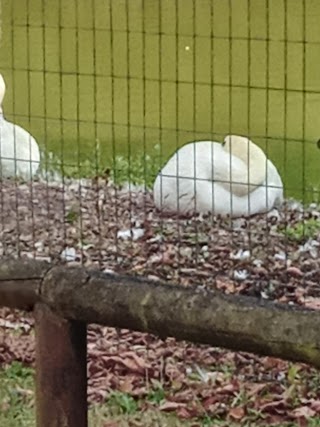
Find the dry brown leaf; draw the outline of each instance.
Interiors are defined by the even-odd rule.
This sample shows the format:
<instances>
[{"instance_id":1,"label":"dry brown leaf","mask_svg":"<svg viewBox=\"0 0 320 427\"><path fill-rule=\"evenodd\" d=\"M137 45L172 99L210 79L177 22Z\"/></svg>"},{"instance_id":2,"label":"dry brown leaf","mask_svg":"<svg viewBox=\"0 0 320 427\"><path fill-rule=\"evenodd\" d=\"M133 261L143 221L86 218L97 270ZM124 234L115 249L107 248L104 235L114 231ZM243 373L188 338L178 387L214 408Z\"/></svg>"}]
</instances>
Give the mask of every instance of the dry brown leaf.
<instances>
[{"instance_id":1,"label":"dry brown leaf","mask_svg":"<svg viewBox=\"0 0 320 427\"><path fill-rule=\"evenodd\" d=\"M187 408L188 407L181 407L176 410L176 414L181 418L184 419L188 419L193 418L197 415L195 411Z\"/></svg>"},{"instance_id":2,"label":"dry brown leaf","mask_svg":"<svg viewBox=\"0 0 320 427\"><path fill-rule=\"evenodd\" d=\"M129 370L133 372L136 372L142 374L144 373L144 369L137 365L133 359L128 358L124 358L117 356L102 356L102 360L105 362L106 366L112 366L115 364L123 365L125 367Z\"/></svg>"},{"instance_id":3,"label":"dry brown leaf","mask_svg":"<svg viewBox=\"0 0 320 427\"><path fill-rule=\"evenodd\" d=\"M251 385L246 384L247 394L248 397L257 396L260 392L266 388L266 384L249 384Z\"/></svg>"},{"instance_id":4,"label":"dry brown leaf","mask_svg":"<svg viewBox=\"0 0 320 427\"><path fill-rule=\"evenodd\" d=\"M279 410L280 411L284 410L287 406L287 402L283 399L279 399L281 400L268 401L265 403L262 403L264 401L261 401L262 405L261 403L259 406L259 410L265 412L271 412L275 411L277 414Z\"/></svg>"},{"instance_id":5,"label":"dry brown leaf","mask_svg":"<svg viewBox=\"0 0 320 427\"><path fill-rule=\"evenodd\" d=\"M231 419L238 421L242 419L245 415L245 409L242 407L236 407L229 410L228 415Z\"/></svg>"},{"instance_id":6,"label":"dry brown leaf","mask_svg":"<svg viewBox=\"0 0 320 427\"><path fill-rule=\"evenodd\" d=\"M314 400L312 399L309 403L311 408L319 414L320 412L320 400Z\"/></svg>"},{"instance_id":7,"label":"dry brown leaf","mask_svg":"<svg viewBox=\"0 0 320 427\"><path fill-rule=\"evenodd\" d=\"M287 273L293 276L297 277L301 277L303 276L303 272L300 269L300 268L292 266L293 267L288 267L287 269Z\"/></svg>"},{"instance_id":8,"label":"dry brown leaf","mask_svg":"<svg viewBox=\"0 0 320 427\"><path fill-rule=\"evenodd\" d=\"M317 298L312 297L308 297L304 299L303 304L306 307L311 309L318 310L320 309L320 299L319 297Z\"/></svg>"},{"instance_id":9,"label":"dry brown leaf","mask_svg":"<svg viewBox=\"0 0 320 427\"><path fill-rule=\"evenodd\" d=\"M186 403L175 402L169 401L167 401L165 402L159 406L159 410L162 411L171 411L179 409L184 408L187 406Z\"/></svg>"},{"instance_id":10,"label":"dry brown leaf","mask_svg":"<svg viewBox=\"0 0 320 427\"><path fill-rule=\"evenodd\" d=\"M316 415L316 411L312 409L308 406L302 406L300 407L295 409L291 412L294 417L297 418L304 418L308 419Z\"/></svg>"},{"instance_id":11,"label":"dry brown leaf","mask_svg":"<svg viewBox=\"0 0 320 427\"><path fill-rule=\"evenodd\" d=\"M103 426L104 427L120 427L121 424L115 421L108 421L104 423Z\"/></svg>"},{"instance_id":12,"label":"dry brown leaf","mask_svg":"<svg viewBox=\"0 0 320 427\"><path fill-rule=\"evenodd\" d=\"M125 393L130 393L133 391L135 378L131 376L127 375L121 383L120 381L119 390Z\"/></svg>"}]
</instances>

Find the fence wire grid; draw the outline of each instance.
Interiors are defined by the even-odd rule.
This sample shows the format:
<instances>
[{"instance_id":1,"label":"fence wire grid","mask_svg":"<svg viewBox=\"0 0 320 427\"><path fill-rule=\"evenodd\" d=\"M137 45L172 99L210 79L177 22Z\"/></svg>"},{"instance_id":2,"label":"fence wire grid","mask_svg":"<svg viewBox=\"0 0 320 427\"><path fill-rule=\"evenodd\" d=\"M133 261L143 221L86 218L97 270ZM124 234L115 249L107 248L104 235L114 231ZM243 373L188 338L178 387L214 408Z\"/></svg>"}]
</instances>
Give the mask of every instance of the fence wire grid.
<instances>
[{"instance_id":1,"label":"fence wire grid","mask_svg":"<svg viewBox=\"0 0 320 427\"><path fill-rule=\"evenodd\" d=\"M0 100L3 112L0 116L1 166L0 197L0 254L6 256L43 260L57 264L80 265L113 274L126 273L186 286L206 286L231 294L238 294L314 308L320 307L319 256L320 239L318 118L320 106L320 82L318 68L320 43L320 4L311 0L165 0L94 0L88 1L1 0L1 8L0 83ZM93 426L112 418L126 425L143 420L144 425L170 425L166 413L174 411L173 425L214 425L219 422L283 422L298 420L303 397L283 400L283 412L275 411L276 401L290 383L288 363L202 346L166 341L144 334L91 325L88 331L89 402L94 403L110 402L104 413L92 409ZM28 380L34 362L33 321L29 315L1 308L0 331L2 377L9 385L0 392L8 418L17 392L27 408L32 407L32 394ZM318 414L309 401L318 399L319 392L310 386L316 374L306 367L297 386L300 392L304 383L311 417ZM263 389L274 404L266 405L267 398L255 396ZM12 393L9 379L16 381L16 391ZM26 414L20 426L29 425Z\"/></svg>"}]
</instances>

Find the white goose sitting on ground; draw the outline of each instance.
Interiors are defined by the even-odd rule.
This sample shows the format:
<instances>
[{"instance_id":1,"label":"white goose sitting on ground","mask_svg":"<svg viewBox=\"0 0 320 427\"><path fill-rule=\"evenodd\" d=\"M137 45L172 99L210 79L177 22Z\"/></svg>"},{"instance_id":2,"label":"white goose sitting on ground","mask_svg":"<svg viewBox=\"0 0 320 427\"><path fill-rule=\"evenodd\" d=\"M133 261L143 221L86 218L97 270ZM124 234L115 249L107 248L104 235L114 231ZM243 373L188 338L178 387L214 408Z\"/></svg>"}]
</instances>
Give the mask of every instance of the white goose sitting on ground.
<instances>
[{"instance_id":1,"label":"white goose sitting on ground","mask_svg":"<svg viewBox=\"0 0 320 427\"><path fill-rule=\"evenodd\" d=\"M25 130L19 126L8 121L4 118L3 113L2 105L5 94L6 86L2 75L0 73L0 178L4 178L17 177L28 180L37 173L40 163L40 153L38 145L34 138Z\"/></svg>"},{"instance_id":2,"label":"white goose sitting on ground","mask_svg":"<svg viewBox=\"0 0 320 427\"><path fill-rule=\"evenodd\" d=\"M282 203L283 199L283 183L276 168L261 149L246 137L232 135L228 135L222 144L210 141L203 141L188 143L178 150L169 160L158 175L154 183L153 192L156 207L163 212L179 214L202 213L210 213L217 215L234 217L247 216L265 212Z\"/></svg>"}]
</instances>

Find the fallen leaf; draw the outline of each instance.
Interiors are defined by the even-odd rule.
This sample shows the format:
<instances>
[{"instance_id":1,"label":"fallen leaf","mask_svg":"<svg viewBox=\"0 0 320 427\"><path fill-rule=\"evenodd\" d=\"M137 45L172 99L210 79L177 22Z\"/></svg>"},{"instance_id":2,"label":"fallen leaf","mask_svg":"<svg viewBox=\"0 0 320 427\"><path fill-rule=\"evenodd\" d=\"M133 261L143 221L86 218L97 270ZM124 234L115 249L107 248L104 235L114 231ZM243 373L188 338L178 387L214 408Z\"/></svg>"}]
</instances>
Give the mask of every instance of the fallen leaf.
<instances>
[{"instance_id":1,"label":"fallen leaf","mask_svg":"<svg viewBox=\"0 0 320 427\"><path fill-rule=\"evenodd\" d=\"M285 400L284 399L280 399L282 400L269 401L259 406L260 411L267 412L269 412L275 410L275 412L284 410L286 408L287 404Z\"/></svg>"},{"instance_id":2,"label":"fallen leaf","mask_svg":"<svg viewBox=\"0 0 320 427\"><path fill-rule=\"evenodd\" d=\"M297 418L305 418L307 419L314 416L316 413L316 411L312 409L308 406L304 406L297 408L292 411L292 415Z\"/></svg>"},{"instance_id":3,"label":"fallen leaf","mask_svg":"<svg viewBox=\"0 0 320 427\"><path fill-rule=\"evenodd\" d=\"M320 400L311 400L310 403L310 407L314 410L319 414L320 412Z\"/></svg>"},{"instance_id":4,"label":"fallen leaf","mask_svg":"<svg viewBox=\"0 0 320 427\"><path fill-rule=\"evenodd\" d=\"M109 422L105 422L103 425L103 427L120 427L120 423L113 421L107 421Z\"/></svg>"},{"instance_id":5,"label":"fallen leaf","mask_svg":"<svg viewBox=\"0 0 320 427\"><path fill-rule=\"evenodd\" d=\"M237 407L230 409L230 411L228 413L229 417L233 419L238 421L242 419L245 415L245 409L242 407Z\"/></svg>"},{"instance_id":6,"label":"fallen leaf","mask_svg":"<svg viewBox=\"0 0 320 427\"><path fill-rule=\"evenodd\" d=\"M122 392L127 393L131 393L133 389L134 376L133 378L131 375L131 377L127 375L124 379L122 383L121 381L119 388Z\"/></svg>"},{"instance_id":7,"label":"fallen leaf","mask_svg":"<svg viewBox=\"0 0 320 427\"><path fill-rule=\"evenodd\" d=\"M172 411L178 409L185 408L186 406L186 404L184 403L168 401L166 401L166 402L159 406L159 410L162 411Z\"/></svg>"},{"instance_id":8,"label":"fallen leaf","mask_svg":"<svg viewBox=\"0 0 320 427\"><path fill-rule=\"evenodd\" d=\"M312 309L319 310L320 308L320 298L310 297L308 297L304 299L303 304L306 307Z\"/></svg>"},{"instance_id":9,"label":"fallen leaf","mask_svg":"<svg viewBox=\"0 0 320 427\"><path fill-rule=\"evenodd\" d=\"M252 384L248 386L247 387L247 395L248 397L257 396L260 392L266 388L266 384Z\"/></svg>"},{"instance_id":10,"label":"fallen leaf","mask_svg":"<svg viewBox=\"0 0 320 427\"><path fill-rule=\"evenodd\" d=\"M302 277L303 276L303 272L297 267L291 266L293 267L288 267L287 269L287 273L294 276L298 277Z\"/></svg>"}]
</instances>

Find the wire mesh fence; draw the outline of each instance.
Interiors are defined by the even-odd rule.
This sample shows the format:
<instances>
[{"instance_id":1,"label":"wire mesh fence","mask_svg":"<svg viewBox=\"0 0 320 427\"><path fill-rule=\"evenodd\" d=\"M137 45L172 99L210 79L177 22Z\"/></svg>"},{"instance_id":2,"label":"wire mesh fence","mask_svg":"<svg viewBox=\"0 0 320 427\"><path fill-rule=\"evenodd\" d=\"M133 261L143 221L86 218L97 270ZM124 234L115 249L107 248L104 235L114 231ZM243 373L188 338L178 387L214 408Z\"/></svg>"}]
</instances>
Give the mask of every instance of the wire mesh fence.
<instances>
[{"instance_id":1,"label":"wire mesh fence","mask_svg":"<svg viewBox=\"0 0 320 427\"><path fill-rule=\"evenodd\" d=\"M1 0L1 22L0 69L6 85L0 81L1 186L0 191L0 255L85 266L113 274L127 273L187 286L200 285L233 293L316 308L319 304L319 230L318 113L320 98L318 67L320 37L318 21L320 5L312 0L268 0L257 2L246 0L95 0L87 1ZM307 380L307 408L316 417L317 411L310 401L318 399L318 391L309 385L317 375L306 367L300 378L291 378L287 363L167 340L163 342L146 334L115 330L94 325L89 328L89 398L94 402L110 401L109 407L136 418L138 410L150 414L145 423L162 425L166 422L158 410L176 412L182 419L199 419L199 425L214 425L215 419L232 421L300 418L301 395L296 403L284 398L282 415L275 410L277 399L294 381L299 391ZM2 310L1 331L1 362L12 377L25 368L7 363L18 360L28 365L33 363L31 318ZM264 396L268 391L272 396L271 403Z\"/></svg>"}]
</instances>

